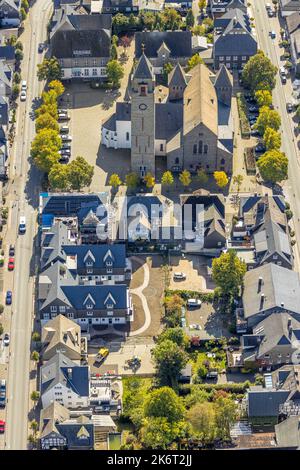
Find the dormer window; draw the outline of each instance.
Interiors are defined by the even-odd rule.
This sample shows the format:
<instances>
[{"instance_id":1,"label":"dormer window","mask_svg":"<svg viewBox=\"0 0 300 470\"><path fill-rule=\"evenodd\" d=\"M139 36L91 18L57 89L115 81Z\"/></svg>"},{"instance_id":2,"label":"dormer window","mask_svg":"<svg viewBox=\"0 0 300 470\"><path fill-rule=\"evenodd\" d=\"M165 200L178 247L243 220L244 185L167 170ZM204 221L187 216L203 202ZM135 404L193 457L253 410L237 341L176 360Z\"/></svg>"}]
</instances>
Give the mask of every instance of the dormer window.
<instances>
[{"instance_id":1,"label":"dormer window","mask_svg":"<svg viewBox=\"0 0 300 470\"><path fill-rule=\"evenodd\" d=\"M113 304L108 303L110 304L106 304L106 308L109 309L113 309Z\"/></svg>"},{"instance_id":2,"label":"dormer window","mask_svg":"<svg viewBox=\"0 0 300 470\"><path fill-rule=\"evenodd\" d=\"M107 261L106 264L106 266L112 266L113 265L112 261Z\"/></svg>"},{"instance_id":3,"label":"dormer window","mask_svg":"<svg viewBox=\"0 0 300 470\"><path fill-rule=\"evenodd\" d=\"M90 310L93 309L93 304L86 304L86 309Z\"/></svg>"},{"instance_id":4,"label":"dormer window","mask_svg":"<svg viewBox=\"0 0 300 470\"><path fill-rule=\"evenodd\" d=\"M93 261L87 261L86 264L87 267L92 267L93 265Z\"/></svg>"}]
</instances>

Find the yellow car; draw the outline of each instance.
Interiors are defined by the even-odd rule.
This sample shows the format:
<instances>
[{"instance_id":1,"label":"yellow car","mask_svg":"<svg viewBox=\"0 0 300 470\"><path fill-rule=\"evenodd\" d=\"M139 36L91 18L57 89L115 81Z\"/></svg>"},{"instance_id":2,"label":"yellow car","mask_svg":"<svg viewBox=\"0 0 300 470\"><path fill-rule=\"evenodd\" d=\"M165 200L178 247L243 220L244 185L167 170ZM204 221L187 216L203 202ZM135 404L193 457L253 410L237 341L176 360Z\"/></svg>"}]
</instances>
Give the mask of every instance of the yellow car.
<instances>
[{"instance_id":1,"label":"yellow car","mask_svg":"<svg viewBox=\"0 0 300 470\"><path fill-rule=\"evenodd\" d=\"M95 361L95 363L100 363L108 356L109 352L110 351L106 348L100 348L97 354Z\"/></svg>"}]
</instances>

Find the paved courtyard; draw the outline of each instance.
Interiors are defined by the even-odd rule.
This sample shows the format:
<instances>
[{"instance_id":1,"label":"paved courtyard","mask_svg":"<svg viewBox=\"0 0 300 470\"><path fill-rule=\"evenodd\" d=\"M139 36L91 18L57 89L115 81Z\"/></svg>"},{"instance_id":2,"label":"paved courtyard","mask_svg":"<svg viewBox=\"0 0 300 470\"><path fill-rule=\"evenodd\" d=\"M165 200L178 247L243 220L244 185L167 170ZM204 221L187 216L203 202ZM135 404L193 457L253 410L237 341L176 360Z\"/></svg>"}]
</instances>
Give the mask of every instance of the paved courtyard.
<instances>
[{"instance_id":1,"label":"paved courtyard","mask_svg":"<svg viewBox=\"0 0 300 470\"><path fill-rule=\"evenodd\" d=\"M171 276L170 277L170 289L183 289L196 291L203 292L212 292L215 286L207 272L207 266L210 259L203 257L195 255L185 255L185 257L173 256L170 257ZM186 275L186 280L178 281L174 280L173 276L175 272L184 272Z\"/></svg>"},{"instance_id":2,"label":"paved courtyard","mask_svg":"<svg viewBox=\"0 0 300 470\"><path fill-rule=\"evenodd\" d=\"M203 340L209 339L220 338L221 336L230 337L231 335L223 323L223 318L221 314L215 311L214 307L211 303L207 303L203 302L200 308L194 308L186 310L186 333L190 336L198 336Z\"/></svg>"}]
</instances>

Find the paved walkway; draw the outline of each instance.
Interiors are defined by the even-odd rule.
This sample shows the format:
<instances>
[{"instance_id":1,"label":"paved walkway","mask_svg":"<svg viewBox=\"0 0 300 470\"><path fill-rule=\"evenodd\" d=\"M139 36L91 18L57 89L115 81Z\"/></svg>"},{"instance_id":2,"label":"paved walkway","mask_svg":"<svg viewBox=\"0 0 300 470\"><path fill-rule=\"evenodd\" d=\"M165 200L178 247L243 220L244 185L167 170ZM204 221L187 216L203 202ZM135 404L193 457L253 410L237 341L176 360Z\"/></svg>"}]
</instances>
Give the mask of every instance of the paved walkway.
<instances>
[{"instance_id":1,"label":"paved walkway","mask_svg":"<svg viewBox=\"0 0 300 470\"><path fill-rule=\"evenodd\" d=\"M138 296L141 300L145 316L145 320L144 325L137 330L129 333L129 336L135 336L141 334L148 329L151 323L151 316L146 297L144 296L143 291L148 287L150 278L150 273L149 269L148 264L140 260L140 258L134 256L131 258L141 265L142 265L144 272L144 278L143 282L140 286L136 288L131 290L131 294L132 293Z\"/></svg>"}]
</instances>

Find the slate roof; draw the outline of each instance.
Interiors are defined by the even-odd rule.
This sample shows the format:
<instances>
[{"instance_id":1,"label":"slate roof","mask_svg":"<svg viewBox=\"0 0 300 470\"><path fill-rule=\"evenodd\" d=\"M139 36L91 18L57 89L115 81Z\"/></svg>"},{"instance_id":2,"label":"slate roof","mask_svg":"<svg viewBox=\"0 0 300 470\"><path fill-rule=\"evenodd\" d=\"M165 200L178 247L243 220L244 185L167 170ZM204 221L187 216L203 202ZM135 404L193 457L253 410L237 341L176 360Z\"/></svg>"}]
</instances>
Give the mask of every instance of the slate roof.
<instances>
[{"instance_id":1,"label":"slate roof","mask_svg":"<svg viewBox=\"0 0 300 470\"><path fill-rule=\"evenodd\" d=\"M284 390L278 390L272 389L272 390L255 387L250 387L250 390L248 392L248 417L277 417L279 413L279 406L285 402L288 398L289 392Z\"/></svg>"},{"instance_id":2,"label":"slate roof","mask_svg":"<svg viewBox=\"0 0 300 470\"><path fill-rule=\"evenodd\" d=\"M176 65L170 73L168 77L168 87L170 88L175 86L181 86L185 88L187 84L185 73L183 69L179 63L176 64Z\"/></svg>"},{"instance_id":3,"label":"slate roof","mask_svg":"<svg viewBox=\"0 0 300 470\"><path fill-rule=\"evenodd\" d=\"M288 311L295 313L300 313L300 282L298 273L286 268L284 268L273 263L269 263L248 271L245 273L244 283L243 302L245 318L248 318L260 312L275 308ZM260 276L263 280L263 285L259 288L259 280ZM264 298L263 303L261 295L263 292Z\"/></svg>"},{"instance_id":4,"label":"slate roof","mask_svg":"<svg viewBox=\"0 0 300 470\"><path fill-rule=\"evenodd\" d=\"M86 448L93 449L94 445L94 426L92 422L86 417L82 416L76 420L74 419L63 422L55 425L59 433L67 439L67 443L68 449L72 450L72 448Z\"/></svg>"},{"instance_id":5,"label":"slate roof","mask_svg":"<svg viewBox=\"0 0 300 470\"><path fill-rule=\"evenodd\" d=\"M58 402L55 401L45 408L41 409L40 422L40 439L44 438L48 435L53 432L57 432L56 424L64 421L70 417L69 410Z\"/></svg>"},{"instance_id":6,"label":"slate roof","mask_svg":"<svg viewBox=\"0 0 300 470\"><path fill-rule=\"evenodd\" d=\"M1 59L10 60L14 60L15 58L15 50L14 46L8 45L3 45L5 46L0 46L0 61Z\"/></svg>"},{"instance_id":7,"label":"slate roof","mask_svg":"<svg viewBox=\"0 0 300 470\"><path fill-rule=\"evenodd\" d=\"M155 124L155 139L168 140L174 136L182 127L183 123L183 107L181 103L176 103L169 102L165 103L156 103L155 108L156 115Z\"/></svg>"},{"instance_id":8,"label":"slate roof","mask_svg":"<svg viewBox=\"0 0 300 470\"><path fill-rule=\"evenodd\" d=\"M214 84L216 88L222 88L233 87L233 78L232 76L225 65L223 64L220 68L216 75L215 83Z\"/></svg>"},{"instance_id":9,"label":"slate roof","mask_svg":"<svg viewBox=\"0 0 300 470\"><path fill-rule=\"evenodd\" d=\"M214 28L222 28L226 29L230 24L230 31L234 28L239 29L244 29L251 33L250 21L247 14L238 8L231 8L225 13L220 17L215 19L214 24Z\"/></svg>"},{"instance_id":10,"label":"slate roof","mask_svg":"<svg viewBox=\"0 0 300 470\"><path fill-rule=\"evenodd\" d=\"M5 11L8 16L8 18L18 18L19 16L19 6L17 2L13 0L1 0L0 5L0 11L4 12ZM12 11L7 9L7 6L5 5L8 5Z\"/></svg>"},{"instance_id":11,"label":"slate roof","mask_svg":"<svg viewBox=\"0 0 300 470\"><path fill-rule=\"evenodd\" d=\"M190 31L164 31L166 32L154 31L151 32L145 31L143 32L135 32L135 57L138 58L142 55L142 49L144 44L145 53L149 58L153 58L157 57L157 53L163 42L170 51L170 58L190 57L192 54L192 35Z\"/></svg>"},{"instance_id":12,"label":"slate roof","mask_svg":"<svg viewBox=\"0 0 300 470\"><path fill-rule=\"evenodd\" d=\"M153 68L151 63L146 55L143 53L140 57L136 67L133 75L133 79L149 79L153 80L154 78Z\"/></svg>"},{"instance_id":13,"label":"slate roof","mask_svg":"<svg viewBox=\"0 0 300 470\"><path fill-rule=\"evenodd\" d=\"M105 258L111 260L114 268L125 268L126 264L126 252L124 244L113 244L111 245L103 244L100 245L70 245L62 246L62 250L66 255L71 256L76 256L77 260L77 270L86 266L84 259L89 253L93 256L95 260L92 268L106 268Z\"/></svg>"},{"instance_id":14,"label":"slate roof","mask_svg":"<svg viewBox=\"0 0 300 470\"><path fill-rule=\"evenodd\" d=\"M66 224L61 221L56 221L52 226L50 230L46 232L42 233L41 246L41 254L40 261L42 270L48 265L55 260L59 258L63 261L66 259L66 255L62 248L63 245L70 243L68 236L68 232L69 230Z\"/></svg>"},{"instance_id":15,"label":"slate roof","mask_svg":"<svg viewBox=\"0 0 300 470\"><path fill-rule=\"evenodd\" d=\"M229 32L228 30L227 32L215 37L214 45L213 49L214 51L214 55L220 56L224 56L228 55L233 56L233 55L240 56L242 55L249 56L255 55L257 51L257 43L253 36L249 34L228 34Z\"/></svg>"},{"instance_id":16,"label":"slate roof","mask_svg":"<svg viewBox=\"0 0 300 470\"><path fill-rule=\"evenodd\" d=\"M288 418L276 425L275 424L275 429L277 445L282 448L295 448L299 449L300 443L300 416L289 416Z\"/></svg>"},{"instance_id":17,"label":"slate roof","mask_svg":"<svg viewBox=\"0 0 300 470\"><path fill-rule=\"evenodd\" d=\"M122 284L119 285L107 285L95 286L79 285L73 286L61 286L61 290L68 301L76 310L85 310L85 304L88 298L92 298L94 307L95 310L106 309L106 303L109 303L109 295L114 299L114 309L125 309L128 307L127 302L127 286Z\"/></svg>"},{"instance_id":18,"label":"slate roof","mask_svg":"<svg viewBox=\"0 0 300 470\"><path fill-rule=\"evenodd\" d=\"M102 207L104 201L101 194L90 194L74 193L70 194L66 193L41 193L41 202L40 211L44 214L50 214L54 216L69 216L69 217L78 215L79 216L80 210L84 211L84 215L88 215L87 214L91 208L95 210ZM106 193L104 196L106 197Z\"/></svg>"},{"instance_id":19,"label":"slate roof","mask_svg":"<svg viewBox=\"0 0 300 470\"><path fill-rule=\"evenodd\" d=\"M56 385L60 383L62 384L80 396L85 397L89 396L89 366L79 366L67 357L61 352L57 352L49 361L41 367L41 395L42 395Z\"/></svg>"},{"instance_id":20,"label":"slate roof","mask_svg":"<svg viewBox=\"0 0 300 470\"><path fill-rule=\"evenodd\" d=\"M81 336L80 331L80 327L74 322L63 315L59 315L49 321L43 326L42 331L43 355L48 351L52 350L56 350L59 344L62 347L66 347L74 351L80 358L81 348L80 338Z\"/></svg>"},{"instance_id":21,"label":"slate roof","mask_svg":"<svg viewBox=\"0 0 300 470\"><path fill-rule=\"evenodd\" d=\"M111 39L110 31L102 29L98 31L57 31L51 40L52 55L59 59L68 58L87 56L83 54L78 56L74 51L88 51L88 57L100 57L109 58L110 56Z\"/></svg>"}]
</instances>

